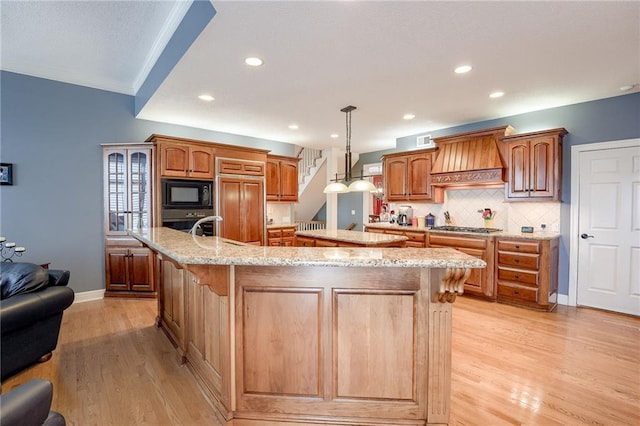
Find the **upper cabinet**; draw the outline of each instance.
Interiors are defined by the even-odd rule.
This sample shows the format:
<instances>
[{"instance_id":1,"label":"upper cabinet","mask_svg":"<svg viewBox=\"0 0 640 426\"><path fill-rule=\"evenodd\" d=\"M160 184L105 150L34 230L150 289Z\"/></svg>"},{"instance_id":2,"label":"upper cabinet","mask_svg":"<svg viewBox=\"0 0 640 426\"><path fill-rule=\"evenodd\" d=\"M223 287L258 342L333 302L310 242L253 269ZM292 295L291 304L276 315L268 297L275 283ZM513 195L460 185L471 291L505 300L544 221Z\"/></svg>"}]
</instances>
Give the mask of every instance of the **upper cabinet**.
<instances>
[{"instance_id":1,"label":"upper cabinet","mask_svg":"<svg viewBox=\"0 0 640 426\"><path fill-rule=\"evenodd\" d=\"M152 147L148 146L128 144L130 145L103 145L104 163L104 215L106 235L126 235L126 229L135 229L146 228L151 225L152 193Z\"/></svg>"},{"instance_id":2,"label":"upper cabinet","mask_svg":"<svg viewBox=\"0 0 640 426\"><path fill-rule=\"evenodd\" d=\"M385 197L389 201L430 201L439 203L443 202L443 190L432 186L430 176L433 159L433 149L390 154L383 156Z\"/></svg>"},{"instance_id":3,"label":"upper cabinet","mask_svg":"<svg viewBox=\"0 0 640 426\"><path fill-rule=\"evenodd\" d=\"M267 201L298 202L298 158L273 155L268 155L266 165L266 193Z\"/></svg>"},{"instance_id":4,"label":"upper cabinet","mask_svg":"<svg viewBox=\"0 0 640 426\"><path fill-rule=\"evenodd\" d=\"M505 200L510 201L561 201L562 149L562 138L568 132L563 128L509 136L502 139L505 144L505 149L507 164L508 176L505 188Z\"/></svg>"},{"instance_id":5,"label":"upper cabinet","mask_svg":"<svg viewBox=\"0 0 640 426\"><path fill-rule=\"evenodd\" d=\"M197 145L166 143L158 143L160 174L163 177L180 177L204 179L214 179L214 149Z\"/></svg>"}]
</instances>

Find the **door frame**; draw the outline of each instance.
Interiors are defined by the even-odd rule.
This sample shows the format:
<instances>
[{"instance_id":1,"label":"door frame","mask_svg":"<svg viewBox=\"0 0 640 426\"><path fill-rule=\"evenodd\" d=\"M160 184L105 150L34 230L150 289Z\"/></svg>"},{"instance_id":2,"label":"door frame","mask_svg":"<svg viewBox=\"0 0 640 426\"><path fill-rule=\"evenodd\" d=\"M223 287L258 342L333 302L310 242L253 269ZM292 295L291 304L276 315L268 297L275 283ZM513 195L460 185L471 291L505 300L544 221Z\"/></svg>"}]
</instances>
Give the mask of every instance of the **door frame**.
<instances>
[{"instance_id":1,"label":"door frame","mask_svg":"<svg viewBox=\"0 0 640 426\"><path fill-rule=\"evenodd\" d=\"M607 150L640 146L640 138L630 139L575 145L571 147L571 184L570 219L569 252L569 277L568 306L577 306L578 279L578 258L579 236L579 203L580 171L579 158L581 153L591 151L596 151Z\"/></svg>"}]
</instances>

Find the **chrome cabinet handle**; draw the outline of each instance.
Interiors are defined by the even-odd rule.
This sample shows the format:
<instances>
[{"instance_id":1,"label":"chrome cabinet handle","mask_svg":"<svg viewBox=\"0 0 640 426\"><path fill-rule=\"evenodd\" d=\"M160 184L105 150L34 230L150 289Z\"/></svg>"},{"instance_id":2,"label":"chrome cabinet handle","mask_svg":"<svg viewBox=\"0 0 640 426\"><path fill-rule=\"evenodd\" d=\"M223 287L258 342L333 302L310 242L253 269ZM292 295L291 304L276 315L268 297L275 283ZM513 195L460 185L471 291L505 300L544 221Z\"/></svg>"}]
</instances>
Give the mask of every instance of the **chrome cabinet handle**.
<instances>
[{"instance_id":1,"label":"chrome cabinet handle","mask_svg":"<svg viewBox=\"0 0 640 426\"><path fill-rule=\"evenodd\" d=\"M583 239L594 238L594 236L593 235L589 235L585 233L584 233L579 236Z\"/></svg>"}]
</instances>

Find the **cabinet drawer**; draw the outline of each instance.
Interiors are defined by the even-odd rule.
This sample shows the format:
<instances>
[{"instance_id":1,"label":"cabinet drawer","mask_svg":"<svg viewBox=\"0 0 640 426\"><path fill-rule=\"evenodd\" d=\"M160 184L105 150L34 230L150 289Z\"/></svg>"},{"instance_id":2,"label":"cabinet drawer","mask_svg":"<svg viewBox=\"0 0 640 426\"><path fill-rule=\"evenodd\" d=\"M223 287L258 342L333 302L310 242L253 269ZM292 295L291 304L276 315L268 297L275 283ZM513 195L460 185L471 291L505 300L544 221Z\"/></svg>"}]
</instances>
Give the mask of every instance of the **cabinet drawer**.
<instances>
[{"instance_id":1,"label":"cabinet drawer","mask_svg":"<svg viewBox=\"0 0 640 426\"><path fill-rule=\"evenodd\" d=\"M310 238L302 237L295 237L295 245L299 247L315 247L315 240Z\"/></svg>"},{"instance_id":2,"label":"cabinet drawer","mask_svg":"<svg viewBox=\"0 0 640 426\"><path fill-rule=\"evenodd\" d=\"M282 236L285 237L292 237L295 235L296 229L294 228L286 228L282 229Z\"/></svg>"},{"instance_id":3,"label":"cabinet drawer","mask_svg":"<svg viewBox=\"0 0 640 426\"><path fill-rule=\"evenodd\" d=\"M424 244L426 238L426 234L421 232L405 232L405 236L409 238L408 242L409 241L414 242L419 242Z\"/></svg>"},{"instance_id":4,"label":"cabinet drawer","mask_svg":"<svg viewBox=\"0 0 640 426\"><path fill-rule=\"evenodd\" d=\"M498 251L498 266L504 266L506 265L535 270L539 270L539 261L540 255L522 254L507 252L502 252Z\"/></svg>"},{"instance_id":5,"label":"cabinet drawer","mask_svg":"<svg viewBox=\"0 0 640 426\"><path fill-rule=\"evenodd\" d=\"M384 229L376 228L365 227L365 232L378 233L385 233L385 231Z\"/></svg>"},{"instance_id":6,"label":"cabinet drawer","mask_svg":"<svg viewBox=\"0 0 640 426\"><path fill-rule=\"evenodd\" d=\"M254 162L247 160L219 159L218 162L218 173L227 174L262 176L264 175L264 163L258 162Z\"/></svg>"},{"instance_id":7,"label":"cabinet drawer","mask_svg":"<svg viewBox=\"0 0 640 426\"><path fill-rule=\"evenodd\" d=\"M282 230L278 229L268 229L267 231L268 237L269 239L274 238L280 238L282 235Z\"/></svg>"},{"instance_id":8,"label":"cabinet drawer","mask_svg":"<svg viewBox=\"0 0 640 426\"><path fill-rule=\"evenodd\" d=\"M537 286L538 286L539 282L539 273L530 271L518 270L500 267L498 267L498 280L503 281L509 281Z\"/></svg>"},{"instance_id":9,"label":"cabinet drawer","mask_svg":"<svg viewBox=\"0 0 640 426\"><path fill-rule=\"evenodd\" d=\"M512 299L527 301L536 303L538 300L538 289L516 286L506 285L502 283L498 283L498 297L506 297Z\"/></svg>"},{"instance_id":10,"label":"cabinet drawer","mask_svg":"<svg viewBox=\"0 0 640 426\"><path fill-rule=\"evenodd\" d=\"M526 241L504 240L498 240L497 243L498 250L505 251L509 251L523 253L531 253L536 254L540 253L540 243L533 241Z\"/></svg>"},{"instance_id":11,"label":"cabinet drawer","mask_svg":"<svg viewBox=\"0 0 640 426\"><path fill-rule=\"evenodd\" d=\"M405 241L405 247L424 248L425 248L425 246L424 242L419 242L408 240L409 241Z\"/></svg>"},{"instance_id":12,"label":"cabinet drawer","mask_svg":"<svg viewBox=\"0 0 640 426\"><path fill-rule=\"evenodd\" d=\"M325 240L317 239L315 242L315 246L318 247L338 247L339 245L339 243L335 241Z\"/></svg>"},{"instance_id":13,"label":"cabinet drawer","mask_svg":"<svg viewBox=\"0 0 640 426\"><path fill-rule=\"evenodd\" d=\"M487 239L483 238L473 238L453 236L448 236L440 234L429 234L429 246L440 246L453 247L457 248L459 247L481 249L485 249L487 246Z\"/></svg>"}]
</instances>

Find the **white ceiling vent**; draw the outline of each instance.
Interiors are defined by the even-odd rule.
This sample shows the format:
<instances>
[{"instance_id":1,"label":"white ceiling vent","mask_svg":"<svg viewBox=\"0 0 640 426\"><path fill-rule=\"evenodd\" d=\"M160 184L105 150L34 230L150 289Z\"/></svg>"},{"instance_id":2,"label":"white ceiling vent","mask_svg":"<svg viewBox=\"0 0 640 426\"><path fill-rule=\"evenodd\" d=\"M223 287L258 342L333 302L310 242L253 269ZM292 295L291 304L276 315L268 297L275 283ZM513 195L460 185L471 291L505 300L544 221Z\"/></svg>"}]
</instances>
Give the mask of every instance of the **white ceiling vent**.
<instances>
[{"instance_id":1,"label":"white ceiling vent","mask_svg":"<svg viewBox=\"0 0 640 426\"><path fill-rule=\"evenodd\" d=\"M421 148L431 148L436 146L435 142L432 139L430 134L428 135L417 136L417 146Z\"/></svg>"}]
</instances>

